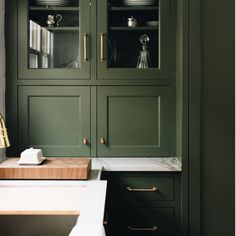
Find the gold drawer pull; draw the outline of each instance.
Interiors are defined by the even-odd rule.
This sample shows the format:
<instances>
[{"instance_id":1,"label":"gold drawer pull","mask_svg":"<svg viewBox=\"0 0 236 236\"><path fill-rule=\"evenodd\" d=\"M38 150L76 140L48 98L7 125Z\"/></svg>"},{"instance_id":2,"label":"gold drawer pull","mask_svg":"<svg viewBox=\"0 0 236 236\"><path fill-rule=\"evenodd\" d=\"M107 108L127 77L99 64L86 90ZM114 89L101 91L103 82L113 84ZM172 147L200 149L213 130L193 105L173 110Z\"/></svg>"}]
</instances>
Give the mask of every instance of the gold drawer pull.
<instances>
[{"instance_id":1,"label":"gold drawer pull","mask_svg":"<svg viewBox=\"0 0 236 236\"><path fill-rule=\"evenodd\" d=\"M126 187L127 190L131 192L155 192L159 191L157 187L155 187L147 189L135 189L130 187Z\"/></svg>"},{"instance_id":2,"label":"gold drawer pull","mask_svg":"<svg viewBox=\"0 0 236 236\"><path fill-rule=\"evenodd\" d=\"M158 227L154 226L150 228L145 228L139 227L141 228L137 227L128 226L128 229L131 231L157 231L158 229Z\"/></svg>"}]
</instances>

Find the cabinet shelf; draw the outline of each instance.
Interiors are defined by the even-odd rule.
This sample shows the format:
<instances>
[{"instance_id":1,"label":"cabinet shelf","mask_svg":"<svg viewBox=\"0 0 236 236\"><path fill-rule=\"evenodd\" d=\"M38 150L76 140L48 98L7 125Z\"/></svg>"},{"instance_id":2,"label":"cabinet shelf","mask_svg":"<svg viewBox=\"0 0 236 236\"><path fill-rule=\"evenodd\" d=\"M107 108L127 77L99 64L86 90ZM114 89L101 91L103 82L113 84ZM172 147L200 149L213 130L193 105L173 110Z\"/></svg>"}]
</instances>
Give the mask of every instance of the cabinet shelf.
<instances>
[{"instance_id":1,"label":"cabinet shelf","mask_svg":"<svg viewBox=\"0 0 236 236\"><path fill-rule=\"evenodd\" d=\"M48 6L50 7L30 7L30 10L33 11L78 11L79 9L79 7L52 7Z\"/></svg>"},{"instance_id":2,"label":"cabinet shelf","mask_svg":"<svg viewBox=\"0 0 236 236\"><path fill-rule=\"evenodd\" d=\"M128 6L130 7L122 7L124 6L120 7L112 6L111 8L110 6L110 11L142 11L146 10L144 11L149 10L156 10L160 9L156 6L148 6L150 7L144 6L133 6L135 7L131 6L132 7Z\"/></svg>"},{"instance_id":3,"label":"cabinet shelf","mask_svg":"<svg viewBox=\"0 0 236 236\"><path fill-rule=\"evenodd\" d=\"M46 29L50 31L77 31L81 28L79 27L43 27Z\"/></svg>"},{"instance_id":4,"label":"cabinet shelf","mask_svg":"<svg viewBox=\"0 0 236 236\"><path fill-rule=\"evenodd\" d=\"M121 30L127 31L146 30L158 30L158 26L145 26L133 27L129 27L123 26L125 27L111 27L108 29L115 31L123 31Z\"/></svg>"}]
</instances>

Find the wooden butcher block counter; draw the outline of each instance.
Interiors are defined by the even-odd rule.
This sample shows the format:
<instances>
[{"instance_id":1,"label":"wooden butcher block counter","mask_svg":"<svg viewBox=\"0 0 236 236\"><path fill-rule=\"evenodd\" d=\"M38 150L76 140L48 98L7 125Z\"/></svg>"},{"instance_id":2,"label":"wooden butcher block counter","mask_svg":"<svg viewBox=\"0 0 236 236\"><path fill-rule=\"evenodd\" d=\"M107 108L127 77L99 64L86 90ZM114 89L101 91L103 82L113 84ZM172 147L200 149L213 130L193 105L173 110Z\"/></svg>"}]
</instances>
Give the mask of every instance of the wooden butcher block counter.
<instances>
[{"instance_id":1,"label":"wooden butcher block counter","mask_svg":"<svg viewBox=\"0 0 236 236\"><path fill-rule=\"evenodd\" d=\"M50 179L69 180L88 180L91 169L91 158L47 158L42 164L38 165L18 165L19 158L9 158L0 164L0 179L45 179L52 180Z\"/></svg>"}]
</instances>

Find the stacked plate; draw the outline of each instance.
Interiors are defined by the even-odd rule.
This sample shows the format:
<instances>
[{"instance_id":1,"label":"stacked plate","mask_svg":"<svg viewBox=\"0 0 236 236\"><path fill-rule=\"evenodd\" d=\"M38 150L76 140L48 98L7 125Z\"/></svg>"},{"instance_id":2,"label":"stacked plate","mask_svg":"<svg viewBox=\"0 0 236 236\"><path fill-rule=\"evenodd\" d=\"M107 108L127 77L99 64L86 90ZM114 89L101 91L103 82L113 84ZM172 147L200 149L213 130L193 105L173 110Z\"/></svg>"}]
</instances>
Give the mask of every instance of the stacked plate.
<instances>
[{"instance_id":1,"label":"stacked plate","mask_svg":"<svg viewBox=\"0 0 236 236\"><path fill-rule=\"evenodd\" d=\"M71 2L71 0L37 0L35 1L37 5L44 6L68 6Z\"/></svg>"},{"instance_id":2,"label":"stacked plate","mask_svg":"<svg viewBox=\"0 0 236 236\"><path fill-rule=\"evenodd\" d=\"M159 0L123 0L124 4L124 5L129 6L145 6L156 5L158 1Z\"/></svg>"}]
</instances>

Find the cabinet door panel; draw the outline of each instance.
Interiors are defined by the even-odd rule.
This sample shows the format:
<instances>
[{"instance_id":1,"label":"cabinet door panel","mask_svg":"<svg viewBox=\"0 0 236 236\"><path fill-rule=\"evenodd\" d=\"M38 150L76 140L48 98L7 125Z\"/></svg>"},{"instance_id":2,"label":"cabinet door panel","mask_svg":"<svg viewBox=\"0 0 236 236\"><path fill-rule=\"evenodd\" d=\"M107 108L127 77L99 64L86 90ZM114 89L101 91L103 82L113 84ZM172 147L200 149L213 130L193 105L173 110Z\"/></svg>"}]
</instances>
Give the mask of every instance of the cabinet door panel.
<instances>
[{"instance_id":1,"label":"cabinet door panel","mask_svg":"<svg viewBox=\"0 0 236 236\"><path fill-rule=\"evenodd\" d=\"M171 201L175 200L174 187L174 178L171 176L167 177L151 176L139 175L141 176L122 176L115 178L110 179L110 187L109 191L111 191L112 199L114 201L167 201ZM136 189L150 189L157 188L157 191L132 191L127 188Z\"/></svg>"},{"instance_id":2,"label":"cabinet door panel","mask_svg":"<svg viewBox=\"0 0 236 236\"><path fill-rule=\"evenodd\" d=\"M19 79L90 79L90 51L89 53L91 35L90 30L90 8L89 1L85 0L75 0L59 3L51 1L47 4L46 1L35 1L23 0L18 2L18 57Z\"/></svg>"},{"instance_id":3,"label":"cabinet door panel","mask_svg":"<svg viewBox=\"0 0 236 236\"><path fill-rule=\"evenodd\" d=\"M170 65L169 61L170 47L170 5L169 0L151 1L147 1L142 1L100 0L97 6L97 39L98 56L97 61L98 74L97 72L98 79L141 79L145 78L152 79L170 79ZM103 17L100 17L101 13Z\"/></svg>"},{"instance_id":4,"label":"cabinet door panel","mask_svg":"<svg viewBox=\"0 0 236 236\"><path fill-rule=\"evenodd\" d=\"M85 86L81 87L63 87L53 86L55 87L41 86L34 87L28 86L23 86L19 88L19 135L20 151L30 146L37 148L41 148L46 156L90 156L90 144L83 144L83 139L90 140L90 88Z\"/></svg>"},{"instance_id":5,"label":"cabinet door panel","mask_svg":"<svg viewBox=\"0 0 236 236\"><path fill-rule=\"evenodd\" d=\"M178 235L177 231L174 234L174 208L131 208L125 207L127 208L113 208L111 214L109 214L109 223L107 231L108 235L114 236L118 235L129 236L146 236L150 235L163 236L171 236Z\"/></svg>"},{"instance_id":6,"label":"cabinet door panel","mask_svg":"<svg viewBox=\"0 0 236 236\"><path fill-rule=\"evenodd\" d=\"M169 130L168 126L169 120L169 100L170 92L168 87L132 86L116 86L118 87L106 86L98 88L98 137L99 141L98 148L98 156L148 156L169 155ZM105 143L100 142L102 137Z\"/></svg>"}]
</instances>

